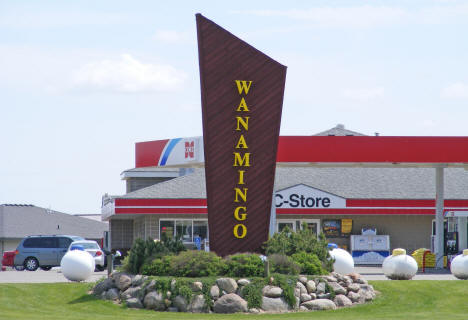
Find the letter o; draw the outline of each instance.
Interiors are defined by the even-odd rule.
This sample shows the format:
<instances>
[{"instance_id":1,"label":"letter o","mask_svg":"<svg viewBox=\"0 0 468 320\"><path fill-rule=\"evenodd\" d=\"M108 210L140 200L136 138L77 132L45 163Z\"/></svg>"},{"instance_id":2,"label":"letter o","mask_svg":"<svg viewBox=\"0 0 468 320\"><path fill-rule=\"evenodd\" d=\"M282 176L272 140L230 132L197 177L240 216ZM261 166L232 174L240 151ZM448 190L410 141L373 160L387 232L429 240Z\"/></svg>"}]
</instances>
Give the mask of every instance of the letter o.
<instances>
[{"instance_id":1,"label":"letter o","mask_svg":"<svg viewBox=\"0 0 468 320\"><path fill-rule=\"evenodd\" d=\"M241 239L245 237L247 233L247 229L245 225L241 224L238 224L234 226L233 233L236 238ZM242 229L242 233L240 235L239 233L239 229Z\"/></svg>"}]
</instances>

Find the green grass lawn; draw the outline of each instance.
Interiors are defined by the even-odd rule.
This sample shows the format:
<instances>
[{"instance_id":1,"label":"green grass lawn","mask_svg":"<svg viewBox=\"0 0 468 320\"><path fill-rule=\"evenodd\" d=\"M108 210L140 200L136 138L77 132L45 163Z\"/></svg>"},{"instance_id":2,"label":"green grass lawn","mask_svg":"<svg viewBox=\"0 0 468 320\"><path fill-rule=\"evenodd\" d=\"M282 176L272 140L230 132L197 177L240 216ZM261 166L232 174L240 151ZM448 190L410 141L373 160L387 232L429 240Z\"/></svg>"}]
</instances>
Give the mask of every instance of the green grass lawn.
<instances>
[{"instance_id":1,"label":"green grass lawn","mask_svg":"<svg viewBox=\"0 0 468 320\"><path fill-rule=\"evenodd\" d=\"M468 319L468 282L464 281L371 281L375 288L381 293L373 303L332 311L324 311L282 314L250 315L189 314L179 313L164 313L145 310L132 310L110 302L98 300L87 294L91 284L75 284L71 283L49 284L0 284L0 319L61 319L77 319L81 320L92 319L159 319L253 319L366 319Z\"/></svg>"}]
</instances>

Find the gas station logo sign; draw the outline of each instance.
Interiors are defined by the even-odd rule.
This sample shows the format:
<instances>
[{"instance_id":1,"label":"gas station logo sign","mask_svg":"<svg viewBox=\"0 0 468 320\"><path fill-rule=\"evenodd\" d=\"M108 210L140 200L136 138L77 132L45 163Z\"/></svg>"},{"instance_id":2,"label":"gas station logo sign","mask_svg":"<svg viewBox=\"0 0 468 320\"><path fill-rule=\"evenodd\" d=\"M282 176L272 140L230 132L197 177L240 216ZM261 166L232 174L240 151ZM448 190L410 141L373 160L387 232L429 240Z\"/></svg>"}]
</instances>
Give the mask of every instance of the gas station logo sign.
<instances>
[{"instance_id":1,"label":"gas station logo sign","mask_svg":"<svg viewBox=\"0 0 468 320\"><path fill-rule=\"evenodd\" d=\"M275 193L275 202L276 208L301 208L305 209L320 208L346 208L346 199L320 190L308 186L303 184L299 184L290 188L284 189Z\"/></svg>"}]
</instances>

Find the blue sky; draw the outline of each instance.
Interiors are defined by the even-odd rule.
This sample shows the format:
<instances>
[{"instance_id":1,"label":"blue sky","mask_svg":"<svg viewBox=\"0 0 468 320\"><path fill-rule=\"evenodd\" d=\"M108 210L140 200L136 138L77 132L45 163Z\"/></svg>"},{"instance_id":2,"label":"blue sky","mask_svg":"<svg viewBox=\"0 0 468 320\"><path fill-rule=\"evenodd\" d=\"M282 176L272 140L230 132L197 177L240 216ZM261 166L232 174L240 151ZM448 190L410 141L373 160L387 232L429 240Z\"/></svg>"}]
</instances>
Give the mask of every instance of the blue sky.
<instances>
[{"instance_id":1,"label":"blue sky","mask_svg":"<svg viewBox=\"0 0 468 320\"><path fill-rule=\"evenodd\" d=\"M123 194L125 189L119 173L134 166L134 142L197 135L202 134L195 13L199 12L288 67L281 131L281 135L309 135L332 127L340 123L352 130L367 134L396 135L468 135L468 32L468 3L464 1L276 1L166 1L5 1L0 1L0 180L0 203L29 203L69 213L99 213L102 193Z\"/></svg>"}]
</instances>

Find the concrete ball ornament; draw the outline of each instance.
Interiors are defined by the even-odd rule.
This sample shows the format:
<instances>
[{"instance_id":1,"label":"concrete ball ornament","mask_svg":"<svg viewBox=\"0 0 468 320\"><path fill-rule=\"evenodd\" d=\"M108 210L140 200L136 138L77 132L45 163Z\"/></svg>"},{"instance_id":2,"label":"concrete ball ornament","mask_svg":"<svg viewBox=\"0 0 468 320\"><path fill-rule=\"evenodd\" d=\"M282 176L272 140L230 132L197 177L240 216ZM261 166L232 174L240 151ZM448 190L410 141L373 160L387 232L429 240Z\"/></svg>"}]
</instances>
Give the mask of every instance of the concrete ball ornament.
<instances>
[{"instance_id":1,"label":"concrete ball ornament","mask_svg":"<svg viewBox=\"0 0 468 320\"><path fill-rule=\"evenodd\" d=\"M354 261L351 255L346 250L338 248L336 248L330 251L330 255L335 261L333 265L333 267L334 271L340 274L344 275L349 274L354 272Z\"/></svg>"},{"instance_id":2,"label":"concrete ball ornament","mask_svg":"<svg viewBox=\"0 0 468 320\"><path fill-rule=\"evenodd\" d=\"M85 251L77 250L72 250L67 252L64 256L61 261L61 269L63 274L68 280L73 281L84 281L90 277L95 268L95 263L94 259L91 254Z\"/></svg>"},{"instance_id":3,"label":"concrete ball ornament","mask_svg":"<svg viewBox=\"0 0 468 320\"><path fill-rule=\"evenodd\" d=\"M466 250L463 250L463 254L458 255L452 260L450 269L452 274L457 278L460 279L464 279L462 280L468 279L468 249L464 249Z\"/></svg>"},{"instance_id":4,"label":"concrete ball ornament","mask_svg":"<svg viewBox=\"0 0 468 320\"><path fill-rule=\"evenodd\" d=\"M394 280L408 280L414 277L415 274L417 273L418 267L416 260L412 257L406 254L406 250L399 248L393 250L392 255L385 258L383 262L382 267L384 273L387 278Z\"/></svg>"}]
</instances>

